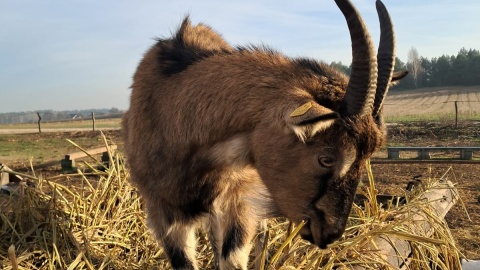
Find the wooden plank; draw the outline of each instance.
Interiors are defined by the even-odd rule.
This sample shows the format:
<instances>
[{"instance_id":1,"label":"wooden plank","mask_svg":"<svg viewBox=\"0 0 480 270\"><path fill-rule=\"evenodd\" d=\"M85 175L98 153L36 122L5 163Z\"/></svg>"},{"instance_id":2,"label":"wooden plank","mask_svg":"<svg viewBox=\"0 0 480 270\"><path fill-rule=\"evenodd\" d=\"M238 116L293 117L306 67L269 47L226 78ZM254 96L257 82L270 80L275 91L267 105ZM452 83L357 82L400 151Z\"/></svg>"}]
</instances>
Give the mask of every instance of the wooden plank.
<instances>
[{"instance_id":1,"label":"wooden plank","mask_svg":"<svg viewBox=\"0 0 480 270\"><path fill-rule=\"evenodd\" d=\"M62 169L64 172L68 172L76 170L75 159L85 157L89 155L93 155L95 154L107 152L109 151L105 145L104 147L100 147L91 149L84 151L75 152L70 154L65 155L65 158L60 161ZM117 145L111 145L107 147L110 149L110 153L111 152L117 149Z\"/></svg>"},{"instance_id":2,"label":"wooden plank","mask_svg":"<svg viewBox=\"0 0 480 270\"><path fill-rule=\"evenodd\" d=\"M387 147L387 149L393 149L405 151L412 150L426 149L433 150L458 150L465 149L480 150L480 147L472 146L424 146L426 147L418 146L402 146L398 147Z\"/></svg>"},{"instance_id":3,"label":"wooden plank","mask_svg":"<svg viewBox=\"0 0 480 270\"><path fill-rule=\"evenodd\" d=\"M408 269L409 260L408 259L411 253L411 247L408 241L395 236L385 235L377 237L372 240L376 245L370 244L371 248L378 249L379 255L396 269ZM453 189L453 184L447 181L442 183L446 185L444 188L439 187L433 188L424 193L422 197L426 198L437 212L437 216L444 218L447 213L455 203L457 196L456 192ZM429 223L424 215L418 214L413 217L411 222L417 224L418 234L422 235L431 236L433 232ZM371 269L366 267L359 265L352 268L356 270Z\"/></svg>"},{"instance_id":4,"label":"wooden plank","mask_svg":"<svg viewBox=\"0 0 480 270\"><path fill-rule=\"evenodd\" d=\"M373 159L369 162L372 164L415 164L419 163L430 164L480 164L480 160L460 160L434 159L427 160L409 159Z\"/></svg>"},{"instance_id":5,"label":"wooden plank","mask_svg":"<svg viewBox=\"0 0 480 270\"><path fill-rule=\"evenodd\" d=\"M473 151L480 151L480 147L468 146L461 146L450 147L448 146L430 147L406 146L404 147L387 147L388 157L390 159L400 159L400 151L418 151L418 159L422 160L426 160L430 159L430 151L458 151L461 160L469 160L473 159Z\"/></svg>"},{"instance_id":6,"label":"wooden plank","mask_svg":"<svg viewBox=\"0 0 480 270\"><path fill-rule=\"evenodd\" d=\"M15 182L21 182L22 180L23 179L19 176L14 174L8 173L13 171L7 166L1 163L0 164L0 186L3 185L7 185L8 183Z\"/></svg>"},{"instance_id":7,"label":"wooden plank","mask_svg":"<svg viewBox=\"0 0 480 270\"><path fill-rule=\"evenodd\" d=\"M0 186L1 186L5 185L9 183L9 176L8 172L1 171L0 174Z\"/></svg>"},{"instance_id":8,"label":"wooden plank","mask_svg":"<svg viewBox=\"0 0 480 270\"><path fill-rule=\"evenodd\" d=\"M65 155L65 159L69 160L73 160L78 158L85 157L88 155L92 155L100 153L107 152L108 151L106 147L104 146L102 147L100 147L92 149L86 150L85 152L81 151L76 152ZM117 145L109 145L110 151L116 150L117 149Z\"/></svg>"}]
</instances>

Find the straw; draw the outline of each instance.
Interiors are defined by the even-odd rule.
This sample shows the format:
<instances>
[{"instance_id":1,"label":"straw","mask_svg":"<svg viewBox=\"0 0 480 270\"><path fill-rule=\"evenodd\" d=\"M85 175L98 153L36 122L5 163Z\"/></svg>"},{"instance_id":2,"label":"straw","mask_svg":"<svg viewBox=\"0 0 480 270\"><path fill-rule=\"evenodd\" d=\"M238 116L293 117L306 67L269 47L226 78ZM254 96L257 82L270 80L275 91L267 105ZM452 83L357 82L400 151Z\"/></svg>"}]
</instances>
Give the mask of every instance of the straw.
<instances>
[{"instance_id":1,"label":"straw","mask_svg":"<svg viewBox=\"0 0 480 270\"><path fill-rule=\"evenodd\" d=\"M73 174L62 174L45 177L37 173L28 174L9 171L33 182L33 186L25 185L23 195L0 196L0 265L6 269L171 269L167 257L146 226L146 218L141 200L136 189L129 182L129 174L119 153L110 151L110 166L103 171L97 169L104 165L93 156L89 156L90 162L85 161L82 168ZM368 184L363 185L359 191L368 199L361 205L354 205L343 237L325 250L321 250L297 236L303 222L294 227L284 218L268 220L268 231L263 235L264 240L259 254L251 256L250 266L259 261L260 269L349 269L357 267L365 269L395 269L381 253L375 239L381 238L395 246L398 240L404 240L410 245L411 254L396 254L404 263L405 269L460 269L460 260L463 256L458 250L446 222L423 196L426 192L440 188L456 189L443 184L442 177L429 179L422 188L404 194L407 200L405 206L393 201L382 207L376 200L377 190L369 164L367 164ZM214 269L212 250L205 233L198 232L198 261L201 269ZM427 230L415 220L420 215L432 229ZM102 134L103 142L108 145L106 137Z\"/></svg>"}]
</instances>

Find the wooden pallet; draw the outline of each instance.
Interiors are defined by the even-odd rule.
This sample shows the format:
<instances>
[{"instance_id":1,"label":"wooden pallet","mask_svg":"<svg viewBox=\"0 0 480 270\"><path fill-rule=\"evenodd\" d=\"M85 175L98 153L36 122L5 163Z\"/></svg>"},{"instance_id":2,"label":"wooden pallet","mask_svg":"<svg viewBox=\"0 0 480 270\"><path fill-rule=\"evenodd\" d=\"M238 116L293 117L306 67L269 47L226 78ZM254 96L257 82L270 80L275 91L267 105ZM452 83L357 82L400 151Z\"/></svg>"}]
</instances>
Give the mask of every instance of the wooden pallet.
<instances>
[{"instance_id":1,"label":"wooden pallet","mask_svg":"<svg viewBox=\"0 0 480 270\"><path fill-rule=\"evenodd\" d=\"M433 151L455 151L459 153L459 160L472 160L474 151L480 151L480 147L450 147L446 146L436 147L411 147L408 146L404 147L387 147L388 155L388 159L400 159L400 152L404 151L417 152L418 154L417 159L422 160L427 160L431 159L430 153Z\"/></svg>"}]
</instances>

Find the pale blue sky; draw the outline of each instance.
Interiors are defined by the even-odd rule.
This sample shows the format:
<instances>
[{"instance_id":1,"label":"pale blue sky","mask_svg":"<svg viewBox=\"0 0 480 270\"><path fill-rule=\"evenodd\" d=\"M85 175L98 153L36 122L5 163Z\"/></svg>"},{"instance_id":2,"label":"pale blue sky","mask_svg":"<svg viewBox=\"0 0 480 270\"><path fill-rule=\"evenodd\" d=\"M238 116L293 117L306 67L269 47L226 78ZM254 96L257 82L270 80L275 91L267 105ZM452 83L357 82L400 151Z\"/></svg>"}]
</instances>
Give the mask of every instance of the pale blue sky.
<instances>
[{"instance_id":1,"label":"pale blue sky","mask_svg":"<svg viewBox=\"0 0 480 270\"><path fill-rule=\"evenodd\" d=\"M328 62L341 61L348 66L351 60L351 52L348 31L343 17L333 0L278 1L240 0L221 1L217 0L166 1L88 0L78 1L0 0L0 112L32 111L50 109L57 110L103 108L127 109L132 76L142 55L154 42L154 37L165 37L175 30L185 14L189 14L193 23L204 22L218 31L233 45L252 44L265 44L290 56L307 56ZM461 47L480 49L480 0L383 0L394 20L397 37L397 56L405 63L409 48L415 47L421 56L432 57L456 54ZM374 0L352 0L366 21L374 40L378 41L379 29Z\"/></svg>"}]
</instances>

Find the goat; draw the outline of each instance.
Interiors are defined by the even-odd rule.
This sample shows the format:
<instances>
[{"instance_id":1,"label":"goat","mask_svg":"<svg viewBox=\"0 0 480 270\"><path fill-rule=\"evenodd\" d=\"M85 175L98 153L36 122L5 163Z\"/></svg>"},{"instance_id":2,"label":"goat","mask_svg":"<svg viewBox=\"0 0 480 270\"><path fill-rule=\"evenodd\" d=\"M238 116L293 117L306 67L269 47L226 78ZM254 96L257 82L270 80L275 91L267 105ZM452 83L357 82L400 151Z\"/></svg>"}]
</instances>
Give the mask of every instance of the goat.
<instances>
[{"instance_id":1,"label":"goat","mask_svg":"<svg viewBox=\"0 0 480 270\"><path fill-rule=\"evenodd\" d=\"M381 25L381 38L377 57L365 24L355 8L348 0L335 0L347 20L352 42L352 69L350 78L326 64L305 58L292 59L266 47L232 47L214 30L203 24L192 26L187 16L173 37L159 40L147 51L134 74L129 109L122 122L127 160L132 180L146 204L148 225L162 244L174 269L198 269L195 257L195 231L204 221L209 227L209 238L215 254L215 263L221 269L246 269L252 240L260 221L271 216L283 216L294 222L307 221L300 233L303 238L324 249L343 234L365 161L384 143L385 131L382 115L382 102L391 83L404 77L406 72L393 72L395 56L395 43L392 23L386 8L379 0L376 4Z\"/></svg>"}]
</instances>

